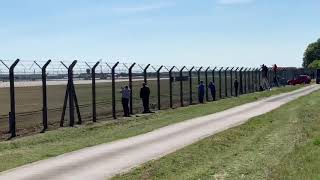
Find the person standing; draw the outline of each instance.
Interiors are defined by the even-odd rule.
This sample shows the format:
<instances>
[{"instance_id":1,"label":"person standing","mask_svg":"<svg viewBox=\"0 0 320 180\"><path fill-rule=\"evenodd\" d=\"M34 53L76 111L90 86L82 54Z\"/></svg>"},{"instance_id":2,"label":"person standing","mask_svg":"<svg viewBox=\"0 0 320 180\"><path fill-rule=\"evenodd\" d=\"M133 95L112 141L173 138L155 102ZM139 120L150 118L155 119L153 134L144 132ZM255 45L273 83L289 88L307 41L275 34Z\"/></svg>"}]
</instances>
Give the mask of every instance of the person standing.
<instances>
[{"instance_id":1,"label":"person standing","mask_svg":"<svg viewBox=\"0 0 320 180\"><path fill-rule=\"evenodd\" d=\"M262 84L264 89L269 89L270 91L270 87L268 79L268 71L269 71L267 66L265 66L264 64L260 67L262 67Z\"/></svg>"},{"instance_id":2,"label":"person standing","mask_svg":"<svg viewBox=\"0 0 320 180\"><path fill-rule=\"evenodd\" d=\"M277 73L278 68L276 64L273 65L273 70L274 74L273 81L275 85L275 86L279 87L279 83Z\"/></svg>"},{"instance_id":3,"label":"person standing","mask_svg":"<svg viewBox=\"0 0 320 180\"><path fill-rule=\"evenodd\" d=\"M237 79L235 79L234 84L235 92L235 96L238 97L238 94L239 90L238 92L239 84L239 83Z\"/></svg>"},{"instance_id":4,"label":"person standing","mask_svg":"<svg viewBox=\"0 0 320 180\"><path fill-rule=\"evenodd\" d=\"M147 83L143 83L143 86L140 91L140 98L142 99L143 105L144 110L143 113L151 113L150 109L149 108L149 104L150 90L148 86L147 87Z\"/></svg>"},{"instance_id":5,"label":"person standing","mask_svg":"<svg viewBox=\"0 0 320 180\"><path fill-rule=\"evenodd\" d=\"M214 82L210 82L209 85L209 89L210 89L213 101L216 101L216 88Z\"/></svg>"},{"instance_id":6,"label":"person standing","mask_svg":"<svg viewBox=\"0 0 320 180\"><path fill-rule=\"evenodd\" d=\"M130 117L129 110L129 100L131 95L131 91L128 86L125 86L125 88L122 88L121 92L122 94L122 102L124 114L124 117Z\"/></svg>"},{"instance_id":7,"label":"person standing","mask_svg":"<svg viewBox=\"0 0 320 180\"><path fill-rule=\"evenodd\" d=\"M202 103L203 105L204 102L205 88L204 82L202 81L201 80L198 88L199 103Z\"/></svg>"}]
</instances>

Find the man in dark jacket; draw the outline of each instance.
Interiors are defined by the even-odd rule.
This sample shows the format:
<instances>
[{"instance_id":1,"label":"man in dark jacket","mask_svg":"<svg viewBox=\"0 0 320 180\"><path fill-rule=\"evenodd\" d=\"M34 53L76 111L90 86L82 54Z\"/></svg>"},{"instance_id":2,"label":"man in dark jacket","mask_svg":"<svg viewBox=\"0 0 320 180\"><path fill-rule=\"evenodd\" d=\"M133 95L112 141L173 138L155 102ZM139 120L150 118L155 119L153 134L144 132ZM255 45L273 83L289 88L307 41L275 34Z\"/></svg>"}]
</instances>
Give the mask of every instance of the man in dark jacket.
<instances>
[{"instance_id":1,"label":"man in dark jacket","mask_svg":"<svg viewBox=\"0 0 320 180\"><path fill-rule=\"evenodd\" d=\"M268 71L269 71L267 66L263 64L261 67L262 69L262 85L264 89L269 89L270 91L270 87L268 79Z\"/></svg>"},{"instance_id":2,"label":"man in dark jacket","mask_svg":"<svg viewBox=\"0 0 320 180\"><path fill-rule=\"evenodd\" d=\"M150 90L146 83L143 83L143 86L140 91L140 98L142 99L143 105L144 110L143 113L151 113L150 109L149 108L149 104Z\"/></svg>"},{"instance_id":3,"label":"man in dark jacket","mask_svg":"<svg viewBox=\"0 0 320 180\"><path fill-rule=\"evenodd\" d=\"M199 102L200 103L204 103L205 88L204 82L202 81L201 80L199 87L198 88Z\"/></svg>"},{"instance_id":4,"label":"man in dark jacket","mask_svg":"<svg viewBox=\"0 0 320 180\"><path fill-rule=\"evenodd\" d=\"M216 88L214 82L210 82L209 85L209 89L210 89L213 100L214 101L216 101Z\"/></svg>"}]
</instances>

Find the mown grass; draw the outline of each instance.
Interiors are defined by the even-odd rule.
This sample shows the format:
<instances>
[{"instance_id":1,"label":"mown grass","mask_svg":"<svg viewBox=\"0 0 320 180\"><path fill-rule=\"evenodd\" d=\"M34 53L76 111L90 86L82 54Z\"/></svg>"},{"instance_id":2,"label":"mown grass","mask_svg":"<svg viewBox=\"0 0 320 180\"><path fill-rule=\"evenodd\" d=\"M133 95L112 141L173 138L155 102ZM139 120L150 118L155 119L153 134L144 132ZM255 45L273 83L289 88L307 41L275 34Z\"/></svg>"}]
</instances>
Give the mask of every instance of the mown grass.
<instances>
[{"instance_id":1,"label":"mown grass","mask_svg":"<svg viewBox=\"0 0 320 180\"><path fill-rule=\"evenodd\" d=\"M316 92L308 96L300 98L271 112L252 119L248 123L215 135L162 158L148 163L126 174L115 177L114 179L217 179L291 179L320 179L320 115L319 107L320 101L320 92Z\"/></svg>"},{"instance_id":2,"label":"mown grass","mask_svg":"<svg viewBox=\"0 0 320 180\"><path fill-rule=\"evenodd\" d=\"M44 159L83 148L95 145L129 137L149 132L155 129L196 117L211 114L217 112L266 97L294 90L299 88L302 86L295 86L276 89L269 91L244 95L238 98L230 98L202 105L198 105L172 110L161 111L151 115L124 119L119 119L115 121L92 124L75 128L64 128L46 133L18 139L6 142L0 142L0 171L2 171L22 165Z\"/></svg>"}]
</instances>

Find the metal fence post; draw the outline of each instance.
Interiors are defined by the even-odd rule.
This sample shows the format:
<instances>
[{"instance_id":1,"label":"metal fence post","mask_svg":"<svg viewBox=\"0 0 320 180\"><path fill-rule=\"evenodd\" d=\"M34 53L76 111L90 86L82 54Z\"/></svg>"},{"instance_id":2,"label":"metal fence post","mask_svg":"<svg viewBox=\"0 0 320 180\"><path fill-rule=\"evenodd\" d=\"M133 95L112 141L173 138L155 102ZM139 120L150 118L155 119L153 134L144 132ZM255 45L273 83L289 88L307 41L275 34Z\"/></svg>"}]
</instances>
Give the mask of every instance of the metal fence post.
<instances>
[{"instance_id":1,"label":"metal fence post","mask_svg":"<svg viewBox=\"0 0 320 180\"><path fill-rule=\"evenodd\" d=\"M182 81L183 75L183 70L187 67L185 66L181 68L180 71L180 103L181 107L184 107L183 90L183 79Z\"/></svg>"},{"instance_id":2,"label":"metal fence post","mask_svg":"<svg viewBox=\"0 0 320 180\"><path fill-rule=\"evenodd\" d=\"M144 69L144 82L147 83L147 71L150 66L150 64L148 64Z\"/></svg>"},{"instance_id":3,"label":"metal fence post","mask_svg":"<svg viewBox=\"0 0 320 180\"><path fill-rule=\"evenodd\" d=\"M66 111L68 98L69 96L69 126L73 127L74 125L74 103L75 101L78 115L78 120L79 118L78 124L82 123L81 122L81 119L80 112L75 92L73 81L73 69L77 62L76 60L74 61L73 61L71 65L68 67L61 61L60 61L63 66L68 70L68 82L64 100L63 109L61 117L60 126L63 127L65 113Z\"/></svg>"},{"instance_id":4,"label":"metal fence post","mask_svg":"<svg viewBox=\"0 0 320 180\"><path fill-rule=\"evenodd\" d=\"M43 103L42 114L42 118L43 130L40 132L44 133L48 128L48 115L47 98L47 88L46 81L47 77L46 70L47 66L51 63L51 60L49 60L41 67L35 60L34 63L41 69L42 73L42 97Z\"/></svg>"},{"instance_id":5,"label":"metal fence post","mask_svg":"<svg viewBox=\"0 0 320 180\"><path fill-rule=\"evenodd\" d=\"M254 73L255 79L255 92L259 91L258 90L258 74L257 76L258 72L258 68L255 68L255 75Z\"/></svg>"},{"instance_id":6,"label":"metal fence post","mask_svg":"<svg viewBox=\"0 0 320 180\"><path fill-rule=\"evenodd\" d=\"M96 77L95 70L98 65L100 62L101 61L97 62L92 68L86 61L85 64L90 68L91 72L91 76L92 84L91 83L92 89L92 118L93 122L96 122Z\"/></svg>"},{"instance_id":7,"label":"metal fence post","mask_svg":"<svg viewBox=\"0 0 320 180\"><path fill-rule=\"evenodd\" d=\"M252 74L253 84L252 88L253 86L253 92L256 92L257 83L256 72L256 68L254 68Z\"/></svg>"},{"instance_id":8,"label":"metal fence post","mask_svg":"<svg viewBox=\"0 0 320 180\"><path fill-rule=\"evenodd\" d=\"M248 93L252 92L251 91L252 84L251 80L252 82L251 77L251 72L252 68L249 68L248 71L247 75L248 81Z\"/></svg>"},{"instance_id":9,"label":"metal fence post","mask_svg":"<svg viewBox=\"0 0 320 180\"><path fill-rule=\"evenodd\" d=\"M175 67L174 65L169 71L169 90L170 104L170 108L173 108L173 105L172 92L173 94L172 89L172 80L173 82L172 72Z\"/></svg>"},{"instance_id":10,"label":"metal fence post","mask_svg":"<svg viewBox=\"0 0 320 180\"><path fill-rule=\"evenodd\" d=\"M97 67L100 63L101 62L97 62L92 68L91 70L92 78L91 76L92 80L92 118L93 122L96 122L97 118L96 111L96 72L95 72Z\"/></svg>"},{"instance_id":11,"label":"metal fence post","mask_svg":"<svg viewBox=\"0 0 320 180\"><path fill-rule=\"evenodd\" d=\"M254 94L255 90L255 86L256 82L255 77L255 72L256 68L252 68L251 76L252 82L252 91Z\"/></svg>"},{"instance_id":12,"label":"metal fence post","mask_svg":"<svg viewBox=\"0 0 320 180\"><path fill-rule=\"evenodd\" d=\"M133 63L129 68L129 87L131 92L130 93L130 114L133 114L133 94L132 96L133 90L132 75L132 70L136 64L137 63Z\"/></svg>"},{"instance_id":13,"label":"metal fence post","mask_svg":"<svg viewBox=\"0 0 320 180\"><path fill-rule=\"evenodd\" d=\"M253 68L250 68L249 75L250 85L249 83L250 87L249 86L250 90L250 93L254 92L253 91L253 87L252 89L253 85L253 75L252 77L253 72Z\"/></svg>"},{"instance_id":14,"label":"metal fence post","mask_svg":"<svg viewBox=\"0 0 320 180\"><path fill-rule=\"evenodd\" d=\"M215 82L215 72L217 68L216 66L212 71L212 80L214 84Z\"/></svg>"},{"instance_id":15,"label":"metal fence post","mask_svg":"<svg viewBox=\"0 0 320 180\"><path fill-rule=\"evenodd\" d=\"M11 133L11 137L9 139L16 137L16 120L15 97L15 93L14 76L14 69L19 62L21 60L17 59L10 67L6 65L3 61L1 61L9 70L10 88L10 104L9 121L9 133Z\"/></svg>"},{"instance_id":16,"label":"metal fence post","mask_svg":"<svg viewBox=\"0 0 320 180\"><path fill-rule=\"evenodd\" d=\"M219 71L219 98L222 99L222 77L221 73L223 69L223 67L221 67Z\"/></svg>"},{"instance_id":17,"label":"metal fence post","mask_svg":"<svg viewBox=\"0 0 320 180\"><path fill-rule=\"evenodd\" d=\"M161 94L160 90L161 92L161 88L160 85L161 87L160 78L160 72L163 67L164 66L160 66L158 70L157 71L157 91L158 105L158 110L161 110Z\"/></svg>"},{"instance_id":18,"label":"metal fence post","mask_svg":"<svg viewBox=\"0 0 320 180\"><path fill-rule=\"evenodd\" d=\"M51 60L48 60L42 68L42 83L43 99L43 132L48 129L48 114L47 109L48 111L47 102L47 94L46 77L47 79L46 70L47 66L51 63Z\"/></svg>"},{"instance_id":19,"label":"metal fence post","mask_svg":"<svg viewBox=\"0 0 320 180\"><path fill-rule=\"evenodd\" d=\"M249 88L249 93L253 92L252 91L252 85L253 81L252 76L252 72L253 68L250 68L248 74L248 79L249 77L248 81L249 80L248 86L249 84L248 90Z\"/></svg>"},{"instance_id":20,"label":"metal fence post","mask_svg":"<svg viewBox=\"0 0 320 180\"><path fill-rule=\"evenodd\" d=\"M70 89L69 94L69 114L70 120L69 124L72 128L74 125L74 99L75 95L73 89L72 91L73 79L73 69L77 62L78 61L73 61L73 63L69 66L68 71L68 77L69 91Z\"/></svg>"},{"instance_id":21,"label":"metal fence post","mask_svg":"<svg viewBox=\"0 0 320 180\"><path fill-rule=\"evenodd\" d=\"M74 95L71 89L71 88L72 87L67 88L69 89L69 116L70 120L69 122L69 126L74 126L74 97L73 99ZM71 65L68 70L68 81L69 87L70 85L71 87L73 77L73 70L72 72L73 65Z\"/></svg>"},{"instance_id":22,"label":"metal fence post","mask_svg":"<svg viewBox=\"0 0 320 180\"><path fill-rule=\"evenodd\" d=\"M198 86L200 84L201 78L201 71L203 68L204 67L200 67L197 72L198 78Z\"/></svg>"},{"instance_id":23,"label":"metal fence post","mask_svg":"<svg viewBox=\"0 0 320 180\"><path fill-rule=\"evenodd\" d=\"M14 76L14 69L19 62L21 60L17 59L10 67L9 69L10 87L10 96L11 112L11 116L10 127L11 137L16 137L16 118L15 97L15 93Z\"/></svg>"},{"instance_id":24,"label":"metal fence post","mask_svg":"<svg viewBox=\"0 0 320 180\"><path fill-rule=\"evenodd\" d=\"M255 68L252 68L251 77L252 81L252 85L251 85L252 87L252 91L254 94L255 90L255 77L254 79L255 72Z\"/></svg>"},{"instance_id":25,"label":"metal fence post","mask_svg":"<svg viewBox=\"0 0 320 180\"><path fill-rule=\"evenodd\" d=\"M239 67L238 67L234 70L235 72L235 80L237 80L239 84L239 82L238 75L238 73ZM239 95L239 85L238 86L237 94Z\"/></svg>"},{"instance_id":26,"label":"metal fence post","mask_svg":"<svg viewBox=\"0 0 320 180\"><path fill-rule=\"evenodd\" d=\"M230 83L230 90L231 88L230 93L232 97L233 95L233 72L234 68L233 66L230 70L230 80L231 78Z\"/></svg>"},{"instance_id":27,"label":"metal fence post","mask_svg":"<svg viewBox=\"0 0 320 180\"><path fill-rule=\"evenodd\" d=\"M119 62L118 62L111 68L112 82L112 114L114 119L117 119L116 112L116 99L115 84L115 68L118 66Z\"/></svg>"},{"instance_id":28,"label":"metal fence post","mask_svg":"<svg viewBox=\"0 0 320 180\"><path fill-rule=\"evenodd\" d=\"M260 91L261 81L261 68L258 68L258 73L257 71L258 75L258 80L259 86L258 87L258 91Z\"/></svg>"},{"instance_id":29,"label":"metal fence post","mask_svg":"<svg viewBox=\"0 0 320 180\"><path fill-rule=\"evenodd\" d=\"M258 77L259 85L258 89L260 90L261 82L261 68L259 68L258 71Z\"/></svg>"},{"instance_id":30,"label":"metal fence post","mask_svg":"<svg viewBox=\"0 0 320 180\"><path fill-rule=\"evenodd\" d=\"M235 79L239 81L238 76L238 72L239 68L238 66L235 70Z\"/></svg>"},{"instance_id":31,"label":"metal fence post","mask_svg":"<svg viewBox=\"0 0 320 180\"><path fill-rule=\"evenodd\" d=\"M195 67L193 66L189 71L189 100L190 106L193 102L193 86L192 71L193 71Z\"/></svg>"},{"instance_id":32,"label":"metal fence post","mask_svg":"<svg viewBox=\"0 0 320 180\"><path fill-rule=\"evenodd\" d=\"M239 81L240 87L240 94L242 95L244 91L243 90L243 71L244 67L242 67L239 71L239 79L240 83Z\"/></svg>"},{"instance_id":33,"label":"metal fence post","mask_svg":"<svg viewBox=\"0 0 320 180\"><path fill-rule=\"evenodd\" d=\"M206 89L205 93L206 91L206 101L209 101L209 97L208 88L209 90L208 85L208 72L210 68L209 66L205 71L205 77Z\"/></svg>"},{"instance_id":34,"label":"metal fence post","mask_svg":"<svg viewBox=\"0 0 320 180\"><path fill-rule=\"evenodd\" d=\"M258 68L255 68L255 92L259 91L258 90L258 86L259 88L258 83Z\"/></svg>"},{"instance_id":35,"label":"metal fence post","mask_svg":"<svg viewBox=\"0 0 320 180\"><path fill-rule=\"evenodd\" d=\"M225 76L225 98L229 97L228 96L228 91L227 78L227 72L229 68L230 67L227 67L224 72Z\"/></svg>"},{"instance_id":36,"label":"metal fence post","mask_svg":"<svg viewBox=\"0 0 320 180\"><path fill-rule=\"evenodd\" d=\"M247 71L247 93L250 93L251 91L251 69L253 68L249 68Z\"/></svg>"},{"instance_id":37,"label":"metal fence post","mask_svg":"<svg viewBox=\"0 0 320 180\"><path fill-rule=\"evenodd\" d=\"M247 94L247 72L248 68L245 68L244 71L244 94Z\"/></svg>"},{"instance_id":38,"label":"metal fence post","mask_svg":"<svg viewBox=\"0 0 320 180\"><path fill-rule=\"evenodd\" d=\"M215 80L215 77L216 69L219 67L216 67L212 69L212 81L214 84L216 88ZM211 96L213 96L212 99L214 101L216 101L216 92L217 92L215 88L214 94Z\"/></svg>"}]
</instances>

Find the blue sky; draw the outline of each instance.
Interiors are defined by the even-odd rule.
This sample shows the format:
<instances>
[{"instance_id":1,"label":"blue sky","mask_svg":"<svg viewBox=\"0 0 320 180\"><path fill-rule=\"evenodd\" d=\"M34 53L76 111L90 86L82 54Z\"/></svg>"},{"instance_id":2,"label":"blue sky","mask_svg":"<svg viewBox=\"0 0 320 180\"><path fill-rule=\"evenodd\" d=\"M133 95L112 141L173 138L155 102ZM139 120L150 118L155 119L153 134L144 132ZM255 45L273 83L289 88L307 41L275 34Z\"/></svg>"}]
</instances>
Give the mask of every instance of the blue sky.
<instances>
[{"instance_id":1,"label":"blue sky","mask_svg":"<svg viewBox=\"0 0 320 180\"><path fill-rule=\"evenodd\" d=\"M282 66L301 66L303 52L308 43L320 38L319 8L320 0L180 0L65 0L0 0L0 55L2 59L56 59L71 60L76 59L94 61L102 58L106 60L144 63L176 65L246 66L256 66L264 63L268 65L276 63Z\"/></svg>"}]
</instances>

